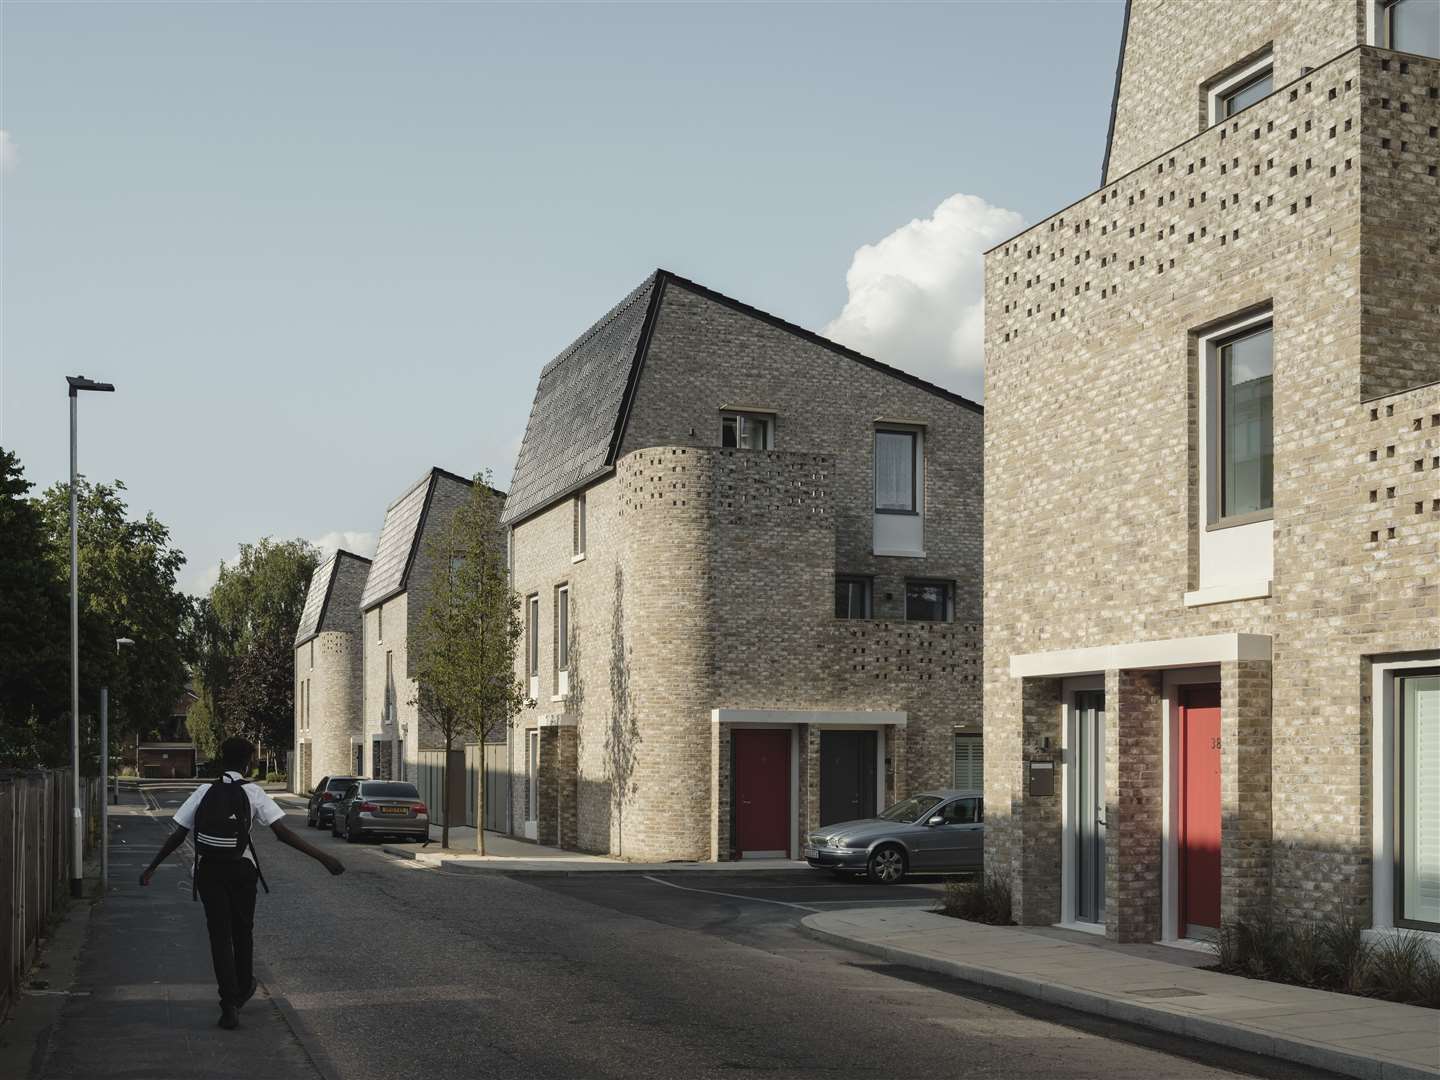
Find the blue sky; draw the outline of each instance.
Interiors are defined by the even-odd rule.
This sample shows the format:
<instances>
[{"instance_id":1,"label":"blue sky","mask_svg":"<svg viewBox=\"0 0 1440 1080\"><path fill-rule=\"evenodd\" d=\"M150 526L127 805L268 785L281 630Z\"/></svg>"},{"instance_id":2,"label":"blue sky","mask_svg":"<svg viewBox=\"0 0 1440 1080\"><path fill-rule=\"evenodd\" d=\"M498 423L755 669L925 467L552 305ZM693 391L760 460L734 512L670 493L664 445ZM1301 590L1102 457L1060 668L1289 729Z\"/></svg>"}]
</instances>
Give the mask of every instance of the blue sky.
<instances>
[{"instance_id":1,"label":"blue sky","mask_svg":"<svg viewBox=\"0 0 1440 1080\"><path fill-rule=\"evenodd\" d=\"M465 473L488 467L506 485L542 364L659 265L978 397L978 250L1096 187L1120 34L1122 0L884 5L839 4L7 3L3 23L3 369L0 374L0 437L42 487L67 473L66 372L115 381L119 393L82 399L81 469L96 479L124 478L136 511L154 510L190 558L181 584L199 590L239 542L269 535L372 543L387 503L432 463Z\"/></svg>"}]
</instances>

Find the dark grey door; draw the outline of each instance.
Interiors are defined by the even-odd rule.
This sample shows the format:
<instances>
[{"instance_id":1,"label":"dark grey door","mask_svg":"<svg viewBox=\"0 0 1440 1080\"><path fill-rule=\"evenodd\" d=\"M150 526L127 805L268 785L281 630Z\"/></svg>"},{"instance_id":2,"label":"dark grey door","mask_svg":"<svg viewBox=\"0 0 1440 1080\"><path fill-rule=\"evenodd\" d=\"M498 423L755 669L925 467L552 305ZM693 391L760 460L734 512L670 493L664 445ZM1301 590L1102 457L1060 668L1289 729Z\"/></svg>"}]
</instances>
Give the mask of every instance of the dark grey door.
<instances>
[{"instance_id":1,"label":"dark grey door","mask_svg":"<svg viewBox=\"0 0 1440 1080\"><path fill-rule=\"evenodd\" d=\"M1070 816L1074 826L1075 919L1085 922L1103 922L1105 907L1105 712L1104 691L1077 691L1071 713L1070 743L1072 774L1069 788Z\"/></svg>"},{"instance_id":2,"label":"dark grey door","mask_svg":"<svg viewBox=\"0 0 1440 1080\"><path fill-rule=\"evenodd\" d=\"M876 810L877 768L877 744L875 731L823 731L821 735L820 786L820 825L875 816Z\"/></svg>"}]
</instances>

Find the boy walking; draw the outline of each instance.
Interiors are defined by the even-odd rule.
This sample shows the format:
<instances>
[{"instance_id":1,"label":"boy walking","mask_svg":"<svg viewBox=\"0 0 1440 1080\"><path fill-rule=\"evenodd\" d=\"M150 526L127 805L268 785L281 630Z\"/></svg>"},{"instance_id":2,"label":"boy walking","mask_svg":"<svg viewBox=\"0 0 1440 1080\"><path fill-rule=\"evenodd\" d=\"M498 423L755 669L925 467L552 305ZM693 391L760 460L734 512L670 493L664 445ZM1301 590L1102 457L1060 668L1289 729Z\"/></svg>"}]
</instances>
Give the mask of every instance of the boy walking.
<instances>
[{"instance_id":1,"label":"boy walking","mask_svg":"<svg viewBox=\"0 0 1440 1080\"><path fill-rule=\"evenodd\" d=\"M278 840L319 861L334 876L345 871L339 860L314 847L287 829L284 810L259 785L246 780L255 750L247 740L232 736L220 746L224 774L218 781L201 785L174 814L174 829L139 881L148 886L157 867L195 830L194 888L203 904L221 1007L220 1028L231 1029L238 1027L238 1010L254 994L257 982L253 974L253 922L257 884L263 882L249 832L255 821L270 828Z\"/></svg>"}]
</instances>

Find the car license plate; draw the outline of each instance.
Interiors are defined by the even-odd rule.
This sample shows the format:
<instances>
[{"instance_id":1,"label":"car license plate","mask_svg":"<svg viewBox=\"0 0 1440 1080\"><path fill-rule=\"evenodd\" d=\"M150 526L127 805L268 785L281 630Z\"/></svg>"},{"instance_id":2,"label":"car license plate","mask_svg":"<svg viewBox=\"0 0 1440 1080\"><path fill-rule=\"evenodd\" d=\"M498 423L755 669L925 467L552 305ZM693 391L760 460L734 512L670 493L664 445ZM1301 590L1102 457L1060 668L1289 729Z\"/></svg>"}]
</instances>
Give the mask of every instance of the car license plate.
<instances>
[{"instance_id":1,"label":"car license plate","mask_svg":"<svg viewBox=\"0 0 1440 1080\"><path fill-rule=\"evenodd\" d=\"M380 807L382 814L390 814L401 815L408 814L408 808L404 807L388 806Z\"/></svg>"},{"instance_id":2,"label":"car license plate","mask_svg":"<svg viewBox=\"0 0 1440 1080\"><path fill-rule=\"evenodd\" d=\"M808 847L808 846L803 849L803 854L806 859L818 858L818 849L814 847Z\"/></svg>"}]
</instances>

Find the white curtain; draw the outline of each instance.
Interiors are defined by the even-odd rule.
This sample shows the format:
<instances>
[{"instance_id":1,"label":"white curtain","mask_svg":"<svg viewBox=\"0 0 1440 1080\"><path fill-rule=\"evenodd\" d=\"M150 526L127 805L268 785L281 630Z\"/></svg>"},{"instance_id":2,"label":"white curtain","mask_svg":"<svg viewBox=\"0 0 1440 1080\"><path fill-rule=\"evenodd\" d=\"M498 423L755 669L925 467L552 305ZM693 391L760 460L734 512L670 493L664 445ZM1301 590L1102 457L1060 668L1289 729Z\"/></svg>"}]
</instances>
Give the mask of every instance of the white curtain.
<instances>
[{"instance_id":1,"label":"white curtain","mask_svg":"<svg viewBox=\"0 0 1440 1080\"><path fill-rule=\"evenodd\" d=\"M1440 923L1440 674L1404 677L1402 694L1403 844L1403 917L1411 920Z\"/></svg>"},{"instance_id":2,"label":"white curtain","mask_svg":"<svg viewBox=\"0 0 1440 1080\"><path fill-rule=\"evenodd\" d=\"M885 510L913 510L913 434L893 432L877 432L875 445L876 495L875 508Z\"/></svg>"}]
</instances>

